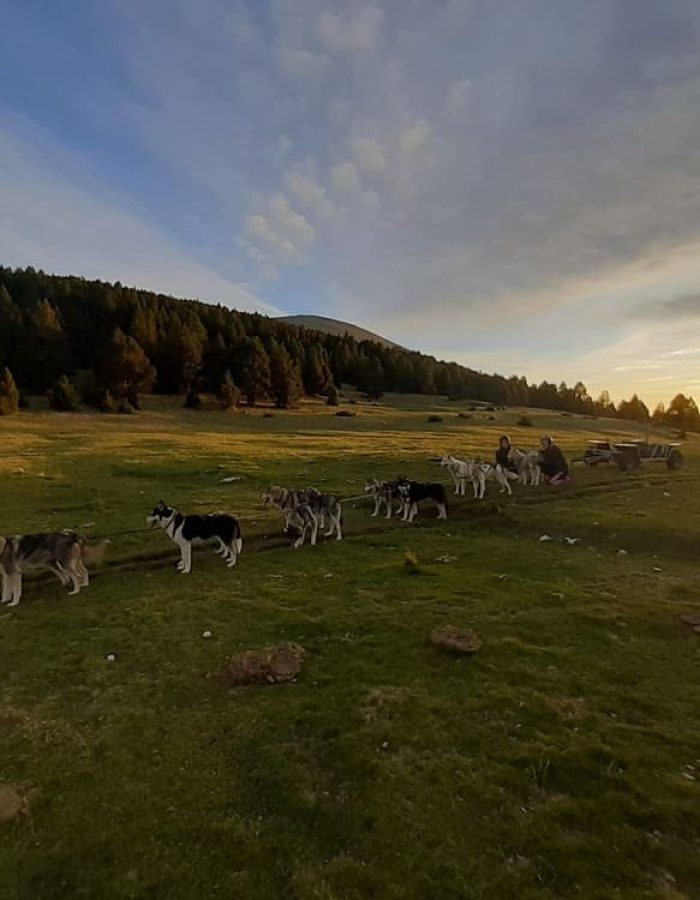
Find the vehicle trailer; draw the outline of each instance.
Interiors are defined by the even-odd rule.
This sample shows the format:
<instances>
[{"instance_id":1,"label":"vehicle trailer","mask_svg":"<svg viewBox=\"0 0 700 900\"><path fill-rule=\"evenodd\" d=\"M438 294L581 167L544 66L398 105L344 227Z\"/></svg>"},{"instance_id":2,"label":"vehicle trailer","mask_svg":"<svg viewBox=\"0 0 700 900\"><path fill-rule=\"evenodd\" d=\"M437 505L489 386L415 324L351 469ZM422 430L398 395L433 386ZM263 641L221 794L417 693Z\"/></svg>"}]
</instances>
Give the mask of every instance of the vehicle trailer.
<instances>
[{"instance_id":1,"label":"vehicle trailer","mask_svg":"<svg viewBox=\"0 0 700 900\"><path fill-rule=\"evenodd\" d=\"M606 440L593 440L589 441L590 446L585 450L582 459L583 463L588 467L606 463L616 464L621 471L629 471L644 465L657 463L661 464L665 463L669 470L678 470L683 464L683 457L678 443L650 443L642 439L633 441L612 443Z\"/></svg>"}]
</instances>

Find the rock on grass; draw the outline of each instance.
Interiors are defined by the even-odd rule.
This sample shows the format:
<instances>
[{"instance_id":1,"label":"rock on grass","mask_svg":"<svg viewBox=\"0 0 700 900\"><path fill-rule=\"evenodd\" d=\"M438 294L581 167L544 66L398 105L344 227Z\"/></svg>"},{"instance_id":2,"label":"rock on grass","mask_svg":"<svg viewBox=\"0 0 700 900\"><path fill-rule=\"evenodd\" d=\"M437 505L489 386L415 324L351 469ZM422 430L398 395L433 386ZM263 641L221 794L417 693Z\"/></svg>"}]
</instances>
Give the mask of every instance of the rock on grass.
<instances>
[{"instance_id":1,"label":"rock on grass","mask_svg":"<svg viewBox=\"0 0 700 900\"><path fill-rule=\"evenodd\" d=\"M445 649L455 653L466 654L475 654L481 647L481 639L473 632L451 626L440 626L432 631L430 638L432 643Z\"/></svg>"},{"instance_id":2,"label":"rock on grass","mask_svg":"<svg viewBox=\"0 0 700 900\"><path fill-rule=\"evenodd\" d=\"M233 656L225 663L220 675L228 684L249 684L282 683L292 681L299 673L302 667L306 651L301 645L290 643L284 645L244 651Z\"/></svg>"},{"instance_id":3,"label":"rock on grass","mask_svg":"<svg viewBox=\"0 0 700 900\"><path fill-rule=\"evenodd\" d=\"M0 783L0 822L8 821L27 811L27 801L25 796L18 790L17 786L10 783Z\"/></svg>"}]
</instances>

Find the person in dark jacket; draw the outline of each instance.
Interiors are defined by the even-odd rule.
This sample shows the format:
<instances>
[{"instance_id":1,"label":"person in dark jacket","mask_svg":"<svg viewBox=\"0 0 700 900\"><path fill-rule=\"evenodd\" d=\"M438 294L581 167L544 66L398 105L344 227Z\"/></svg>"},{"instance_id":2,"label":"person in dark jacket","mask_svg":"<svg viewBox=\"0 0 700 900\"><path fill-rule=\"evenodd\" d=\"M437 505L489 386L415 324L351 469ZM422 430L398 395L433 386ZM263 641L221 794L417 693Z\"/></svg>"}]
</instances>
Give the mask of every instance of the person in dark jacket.
<instances>
[{"instance_id":1,"label":"person in dark jacket","mask_svg":"<svg viewBox=\"0 0 700 900\"><path fill-rule=\"evenodd\" d=\"M571 478L568 464L560 448L553 442L552 438L548 436L541 437L541 457L540 466L544 475L548 477L550 484L556 486L570 482Z\"/></svg>"},{"instance_id":2,"label":"person in dark jacket","mask_svg":"<svg viewBox=\"0 0 700 900\"><path fill-rule=\"evenodd\" d=\"M511 450L511 444L509 436L504 435L499 438L499 445L495 455L496 464L508 472L518 473L515 465L510 456Z\"/></svg>"}]
</instances>

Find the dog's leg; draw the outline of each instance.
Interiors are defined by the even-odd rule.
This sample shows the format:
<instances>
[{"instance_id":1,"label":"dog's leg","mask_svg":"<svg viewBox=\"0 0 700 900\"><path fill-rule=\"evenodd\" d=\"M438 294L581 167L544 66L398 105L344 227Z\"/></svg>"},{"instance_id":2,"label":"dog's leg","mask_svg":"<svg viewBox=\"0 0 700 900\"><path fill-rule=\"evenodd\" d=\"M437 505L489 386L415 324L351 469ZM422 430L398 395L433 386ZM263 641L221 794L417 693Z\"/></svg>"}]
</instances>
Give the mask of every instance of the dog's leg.
<instances>
[{"instance_id":1,"label":"dog's leg","mask_svg":"<svg viewBox=\"0 0 700 900\"><path fill-rule=\"evenodd\" d=\"M11 599L11 592L12 576L7 573L3 568L1 572L2 576L2 598L0 602L3 604L9 603Z\"/></svg>"},{"instance_id":2,"label":"dog's leg","mask_svg":"<svg viewBox=\"0 0 700 900\"><path fill-rule=\"evenodd\" d=\"M59 580L62 586L68 586L70 583L70 578L63 567L59 562L55 562L51 567L51 570L55 573Z\"/></svg>"},{"instance_id":3,"label":"dog's leg","mask_svg":"<svg viewBox=\"0 0 700 900\"><path fill-rule=\"evenodd\" d=\"M316 545L317 541L319 526L319 520L315 517L311 526L311 545L314 546Z\"/></svg>"},{"instance_id":4,"label":"dog's leg","mask_svg":"<svg viewBox=\"0 0 700 900\"><path fill-rule=\"evenodd\" d=\"M225 558L227 562L227 565L230 569L236 565L238 556L237 547L237 542L235 538L231 540L231 544L226 547L227 553Z\"/></svg>"},{"instance_id":5,"label":"dog's leg","mask_svg":"<svg viewBox=\"0 0 700 900\"><path fill-rule=\"evenodd\" d=\"M79 579L75 572L72 569L69 574L73 587L73 589L69 592L69 596L76 595L80 592L81 584Z\"/></svg>"},{"instance_id":6,"label":"dog's leg","mask_svg":"<svg viewBox=\"0 0 700 900\"><path fill-rule=\"evenodd\" d=\"M485 473L481 472L479 478L479 492L478 499L484 499L486 487L486 478Z\"/></svg>"},{"instance_id":7,"label":"dog's leg","mask_svg":"<svg viewBox=\"0 0 700 900\"><path fill-rule=\"evenodd\" d=\"M438 503L438 519L447 519L447 508L445 503Z\"/></svg>"},{"instance_id":8,"label":"dog's leg","mask_svg":"<svg viewBox=\"0 0 700 900\"><path fill-rule=\"evenodd\" d=\"M10 599L7 605L10 607L18 606L22 595L22 574L20 570L11 576L11 580Z\"/></svg>"}]
</instances>

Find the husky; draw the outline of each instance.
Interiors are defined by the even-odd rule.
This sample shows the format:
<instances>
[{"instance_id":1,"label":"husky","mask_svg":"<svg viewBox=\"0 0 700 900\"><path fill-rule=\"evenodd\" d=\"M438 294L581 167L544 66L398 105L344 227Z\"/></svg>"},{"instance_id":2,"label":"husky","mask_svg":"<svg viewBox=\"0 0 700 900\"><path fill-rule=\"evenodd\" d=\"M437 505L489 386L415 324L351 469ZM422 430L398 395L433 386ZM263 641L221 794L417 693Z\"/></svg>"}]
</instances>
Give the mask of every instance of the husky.
<instances>
[{"instance_id":1,"label":"husky","mask_svg":"<svg viewBox=\"0 0 700 900\"><path fill-rule=\"evenodd\" d=\"M511 445L510 453L510 457L517 469L520 480L523 485L527 485L529 481L534 486L539 486L541 479L540 454L536 451L524 451Z\"/></svg>"},{"instance_id":2,"label":"husky","mask_svg":"<svg viewBox=\"0 0 700 900\"><path fill-rule=\"evenodd\" d=\"M24 572L30 569L47 567L56 575L63 586L73 585L69 595L78 594L82 588L89 586L89 575L87 566L101 561L109 541L105 540L94 546L86 546L86 539L72 531L4 537L0 535L0 573L2 577L2 603L12 607L18 605L22 596Z\"/></svg>"},{"instance_id":3,"label":"husky","mask_svg":"<svg viewBox=\"0 0 700 900\"><path fill-rule=\"evenodd\" d=\"M306 492L306 501L319 520L319 526L324 527L326 515L329 520L329 528L324 533L324 537L331 537L335 534L336 540L342 540L342 503L333 495L324 493L310 487Z\"/></svg>"},{"instance_id":4,"label":"husky","mask_svg":"<svg viewBox=\"0 0 700 900\"><path fill-rule=\"evenodd\" d=\"M438 519L447 519L447 499L445 487L440 483L424 483L407 480L401 480L398 485L398 490L404 502L404 509L402 521L412 522L417 512L419 501L430 499L434 501L438 510Z\"/></svg>"},{"instance_id":5,"label":"husky","mask_svg":"<svg viewBox=\"0 0 700 900\"><path fill-rule=\"evenodd\" d=\"M440 460L441 467L449 469L455 484L455 494L465 496L467 482L471 481L474 499L482 499L485 492L486 475L481 465L472 459L464 460L451 456L443 456Z\"/></svg>"},{"instance_id":6,"label":"husky","mask_svg":"<svg viewBox=\"0 0 700 900\"><path fill-rule=\"evenodd\" d=\"M315 545L318 528L325 528L325 518L329 518L329 529L323 533L325 537L331 537L335 534L336 540L342 540L342 504L334 495L323 493L314 488L299 490L292 490L271 484L262 496L262 503L267 506L275 506L284 512L286 521L285 530L289 531L291 526L298 530L299 516L293 517L294 511L307 506L302 515L307 521L311 512L316 520L316 525L311 531L312 538L311 543ZM295 542L293 546L301 546L307 529L302 534L302 539L300 543ZM293 523L292 519L298 520Z\"/></svg>"},{"instance_id":7,"label":"husky","mask_svg":"<svg viewBox=\"0 0 700 900\"><path fill-rule=\"evenodd\" d=\"M235 566L243 546L242 536L239 522L236 517L226 514L217 514L203 515L185 514L167 506L161 499L146 520L152 527L160 526L180 549L180 559L177 564L177 569L187 575L191 572L192 543L197 542L217 541L218 545L217 553L221 555L229 568Z\"/></svg>"},{"instance_id":8,"label":"husky","mask_svg":"<svg viewBox=\"0 0 700 900\"><path fill-rule=\"evenodd\" d=\"M397 507L396 514L402 514L404 505L402 497L399 493L398 488L399 481L384 481L380 482L377 478L371 478L366 481L364 489L365 494L373 497L375 504L371 517L376 517L384 506L386 510L385 519L391 519L393 512L393 501L397 500Z\"/></svg>"},{"instance_id":9,"label":"husky","mask_svg":"<svg viewBox=\"0 0 700 900\"><path fill-rule=\"evenodd\" d=\"M512 490L510 484L510 480L519 480L518 474L514 472L510 472L499 464L479 463L477 465L481 468L484 478L484 489L481 493L479 499L483 499L486 481L494 481L500 485L500 493L506 493L512 496Z\"/></svg>"},{"instance_id":10,"label":"husky","mask_svg":"<svg viewBox=\"0 0 700 900\"><path fill-rule=\"evenodd\" d=\"M294 507L285 510L285 534L291 537L296 534L292 541L292 548L297 549L303 545L308 533L310 544L316 546L320 520L318 514L314 511L309 503L302 503Z\"/></svg>"}]
</instances>

